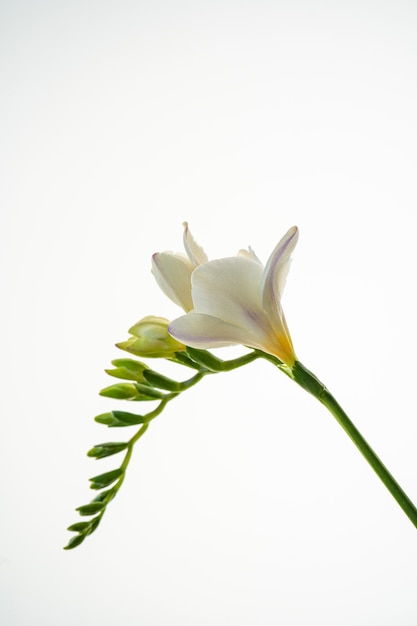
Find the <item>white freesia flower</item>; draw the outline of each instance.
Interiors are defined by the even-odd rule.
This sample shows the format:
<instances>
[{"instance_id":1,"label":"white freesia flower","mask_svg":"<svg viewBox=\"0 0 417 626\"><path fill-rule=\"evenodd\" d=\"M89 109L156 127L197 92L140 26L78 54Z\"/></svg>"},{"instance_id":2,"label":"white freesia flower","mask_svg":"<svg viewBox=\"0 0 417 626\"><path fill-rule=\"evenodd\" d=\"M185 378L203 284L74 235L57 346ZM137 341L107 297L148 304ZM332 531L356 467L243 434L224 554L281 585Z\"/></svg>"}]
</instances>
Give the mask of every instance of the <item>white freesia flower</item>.
<instances>
[{"instance_id":1,"label":"white freesia flower","mask_svg":"<svg viewBox=\"0 0 417 626\"><path fill-rule=\"evenodd\" d=\"M203 251L194 241L185 224L184 242L188 257L167 252L153 255L153 272L164 293L185 310L188 314L174 320L169 326L169 332L174 338L191 347L206 349L238 344L258 349L277 357L287 365L292 366L296 358L281 304L281 298L290 262L290 257L298 238L298 231L296 227L291 228L277 245L264 268L252 250L239 252L235 257L209 261Z\"/></svg>"},{"instance_id":2,"label":"white freesia flower","mask_svg":"<svg viewBox=\"0 0 417 626\"><path fill-rule=\"evenodd\" d=\"M292 366L296 358L281 304L281 298L287 274L289 269L290 257L298 238L298 230L293 226L275 248L264 268L252 251L240 254L235 257L220 259L205 263L196 267L191 276L191 286L193 307L187 315L175 319L169 326L169 332L174 338L191 347L207 349L236 344L241 344L264 351L277 357L287 365Z\"/></svg>"}]
</instances>

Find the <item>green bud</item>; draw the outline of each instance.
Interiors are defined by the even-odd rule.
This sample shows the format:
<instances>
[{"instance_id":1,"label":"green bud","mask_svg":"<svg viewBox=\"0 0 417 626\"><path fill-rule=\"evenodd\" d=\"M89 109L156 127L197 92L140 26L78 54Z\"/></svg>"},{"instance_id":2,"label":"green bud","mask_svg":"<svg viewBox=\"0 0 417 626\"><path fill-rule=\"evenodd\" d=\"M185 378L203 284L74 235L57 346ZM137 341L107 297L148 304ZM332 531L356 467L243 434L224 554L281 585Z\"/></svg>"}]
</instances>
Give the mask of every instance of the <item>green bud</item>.
<instances>
[{"instance_id":1,"label":"green bud","mask_svg":"<svg viewBox=\"0 0 417 626\"><path fill-rule=\"evenodd\" d=\"M94 498L92 502L99 502L103 503L107 505L114 497L115 496L117 491L113 488L109 489L101 492ZM99 519L99 516L98 518L94 518L94 520L90 520L90 522Z\"/></svg>"},{"instance_id":2,"label":"green bud","mask_svg":"<svg viewBox=\"0 0 417 626\"><path fill-rule=\"evenodd\" d=\"M163 394L148 386L137 383L122 383L110 386L101 390L99 395L106 397L125 400L136 401L148 401L163 398Z\"/></svg>"},{"instance_id":3,"label":"green bud","mask_svg":"<svg viewBox=\"0 0 417 626\"><path fill-rule=\"evenodd\" d=\"M136 388L134 384L127 383L123 384L124 383L110 386L105 388L100 391L100 395L105 397L109 397L117 399L135 400L137 393Z\"/></svg>"},{"instance_id":4,"label":"green bud","mask_svg":"<svg viewBox=\"0 0 417 626\"><path fill-rule=\"evenodd\" d=\"M174 357L175 353L181 351L185 351L185 346L170 336L168 330L169 320L162 318L153 316L149 316L142 319L129 329L129 333L132 335L127 341L116 344L119 348L124 350L137 356L157 358L155 357L170 358Z\"/></svg>"},{"instance_id":5,"label":"green bud","mask_svg":"<svg viewBox=\"0 0 417 626\"><path fill-rule=\"evenodd\" d=\"M96 422L106 425L110 427L118 427L131 426L145 423L147 418L145 414L145 416L122 411L110 411L112 412L104 413L99 415L94 418Z\"/></svg>"},{"instance_id":6,"label":"green bud","mask_svg":"<svg viewBox=\"0 0 417 626\"><path fill-rule=\"evenodd\" d=\"M79 513L80 515L85 516L93 515L99 512L103 509L105 505L103 503L99 502L91 502L91 503L81 506L76 509Z\"/></svg>"},{"instance_id":7,"label":"green bud","mask_svg":"<svg viewBox=\"0 0 417 626\"><path fill-rule=\"evenodd\" d=\"M147 368L144 372L144 376L147 382L154 387L165 390L170 391L176 392L181 390L181 383Z\"/></svg>"},{"instance_id":8,"label":"green bud","mask_svg":"<svg viewBox=\"0 0 417 626\"><path fill-rule=\"evenodd\" d=\"M64 547L65 550L69 550L74 548L78 546L83 542L86 537L87 536L83 534L79 534L74 536L69 540L68 545Z\"/></svg>"},{"instance_id":9,"label":"green bud","mask_svg":"<svg viewBox=\"0 0 417 626\"><path fill-rule=\"evenodd\" d=\"M77 522L68 527L67 530L73 532L83 533L89 529L90 527L90 522Z\"/></svg>"},{"instance_id":10,"label":"green bud","mask_svg":"<svg viewBox=\"0 0 417 626\"><path fill-rule=\"evenodd\" d=\"M124 450L128 447L128 443L120 442L105 442L107 443L98 444L88 451L87 456L97 458L97 459L102 458L116 454Z\"/></svg>"},{"instance_id":11,"label":"green bud","mask_svg":"<svg viewBox=\"0 0 417 626\"><path fill-rule=\"evenodd\" d=\"M91 529L90 527L89 534L90 534L95 531L99 524L101 520L101 516L98 516L90 520Z\"/></svg>"},{"instance_id":12,"label":"green bud","mask_svg":"<svg viewBox=\"0 0 417 626\"><path fill-rule=\"evenodd\" d=\"M107 472L89 479L91 483L90 488L93 489L101 489L108 486L114 482L122 475L123 471L119 468L118 469Z\"/></svg>"},{"instance_id":13,"label":"green bud","mask_svg":"<svg viewBox=\"0 0 417 626\"><path fill-rule=\"evenodd\" d=\"M143 370L148 367L143 363L139 362L132 359L117 359L112 361L112 365L114 365L116 369L109 369L105 370L107 374L114 377L126 380L130 380L140 382L144 382Z\"/></svg>"}]
</instances>

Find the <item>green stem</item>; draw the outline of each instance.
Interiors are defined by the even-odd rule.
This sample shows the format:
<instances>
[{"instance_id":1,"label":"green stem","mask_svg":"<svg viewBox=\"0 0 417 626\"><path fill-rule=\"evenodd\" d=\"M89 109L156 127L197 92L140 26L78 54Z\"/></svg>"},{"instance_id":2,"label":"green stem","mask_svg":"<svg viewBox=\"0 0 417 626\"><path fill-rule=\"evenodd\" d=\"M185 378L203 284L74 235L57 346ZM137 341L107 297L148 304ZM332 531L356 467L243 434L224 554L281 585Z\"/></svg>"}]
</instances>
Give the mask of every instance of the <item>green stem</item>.
<instances>
[{"instance_id":1,"label":"green stem","mask_svg":"<svg viewBox=\"0 0 417 626\"><path fill-rule=\"evenodd\" d=\"M413 524L417 529L417 509L413 503L394 478L332 395L322 383L306 368L301 363L297 361L292 368L293 377L296 382L320 401L330 412L341 426L370 465Z\"/></svg>"},{"instance_id":2,"label":"green stem","mask_svg":"<svg viewBox=\"0 0 417 626\"><path fill-rule=\"evenodd\" d=\"M181 387L180 388L180 392L186 390L190 388L196 384L204 377L205 373L203 372L199 372L189 379L180 383Z\"/></svg>"},{"instance_id":3,"label":"green stem","mask_svg":"<svg viewBox=\"0 0 417 626\"><path fill-rule=\"evenodd\" d=\"M198 364L200 373L214 373L230 371L236 369L253 361L261 357L264 353L255 350L235 359L227 360L223 360L208 351L189 347L187 347L187 355L193 360L194 364Z\"/></svg>"},{"instance_id":4,"label":"green stem","mask_svg":"<svg viewBox=\"0 0 417 626\"><path fill-rule=\"evenodd\" d=\"M130 461L131 456L133 451L134 444L141 438L148 428L150 422L145 422L141 427L136 433L130 440L128 446L123 462L120 468L123 472L122 476L119 480L119 484L118 487L121 486L125 476L125 471Z\"/></svg>"},{"instance_id":5,"label":"green stem","mask_svg":"<svg viewBox=\"0 0 417 626\"><path fill-rule=\"evenodd\" d=\"M237 358L225 361L222 361L222 371L230 371L236 369L245 365L259 358L260 358L260 354L256 350Z\"/></svg>"}]
</instances>

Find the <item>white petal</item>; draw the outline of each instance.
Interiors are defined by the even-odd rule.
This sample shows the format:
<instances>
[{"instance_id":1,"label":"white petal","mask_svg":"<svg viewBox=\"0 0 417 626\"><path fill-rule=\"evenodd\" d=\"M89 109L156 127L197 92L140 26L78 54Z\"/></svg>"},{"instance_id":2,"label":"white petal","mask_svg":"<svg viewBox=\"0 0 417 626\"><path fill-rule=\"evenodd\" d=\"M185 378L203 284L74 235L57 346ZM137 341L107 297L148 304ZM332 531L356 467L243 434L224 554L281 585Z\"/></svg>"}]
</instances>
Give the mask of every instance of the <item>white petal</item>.
<instances>
[{"instance_id":1,"label":"white petal","mask_svg":"<svg viewBox=\"0 0 417 626\"><path fill-rule=\"evenodd\" d=\"M183 255L166 252L157 253L152 256L152 272L158 284L167 297L186 311L192 310L193 306L191 294L191 275L194 269L190 260Z\"/></svg>"},{"instance_id":2,"label":"white petal","mask_svg":"<svg viewBox=\"0 0 417 626\"><path fill-rule=\"evenodd\" d=\"M249 333L258 332L258 327L264 325L265 318L260 299L260 286L263 268L259 263L244 257L238 256L209 262L196 268L192 276L192 295L195 312L207 314L239 327L247 329Z\"/></svg>"},{"instance_id":3,"label":"white petal","mask_svg":"<svg viewBox=\"0 0 417 626\"><path fill-rule=\"evenodd\" d=\"M183 241L186 252L188 256L194 267L207 262L208 258L202 247L198 245L191 234L188 227L188 222L183 223L184 228Z\"/></svg>"},{"instance_id":4,"label":"white petal","mask_svg":"<svg viewBox=\"0 0 417 626\"><path fill-rule=\"evenodd\" d=\"M235 326L218 318L208 315L191 312L189 314L178 318L172 321L169 326L169 332L174 338L191 347L206 349L221 347L238 344L244 344L248 345L248 333L243 329Z\"/></svg>"},{"instance_id":5,"label":"white petal","mask_svg":"<svg viewBox=\"0 0 417 626\"><path fill-rule=\"evenodd\" d=\"M258 263L262 263L261 262L251 247L249 246L248 250L244 249L239 250L238 255L238 256L242 256L258 262Z\"/></svg>"},{"instance_id":6,"label":"white petal","mask_svg":"<svg viewBox=\"0 0 417 626\"><path fill-rule=\"evenodd\" d=\"M298 239L298 231L297 227L292 227L280 241L272 253L268 261L264 271L261 285L262 303L265 310L272 317L280 307L280 301L289 269L291 253L294 249Z\"/></svg>"}]
</instances>

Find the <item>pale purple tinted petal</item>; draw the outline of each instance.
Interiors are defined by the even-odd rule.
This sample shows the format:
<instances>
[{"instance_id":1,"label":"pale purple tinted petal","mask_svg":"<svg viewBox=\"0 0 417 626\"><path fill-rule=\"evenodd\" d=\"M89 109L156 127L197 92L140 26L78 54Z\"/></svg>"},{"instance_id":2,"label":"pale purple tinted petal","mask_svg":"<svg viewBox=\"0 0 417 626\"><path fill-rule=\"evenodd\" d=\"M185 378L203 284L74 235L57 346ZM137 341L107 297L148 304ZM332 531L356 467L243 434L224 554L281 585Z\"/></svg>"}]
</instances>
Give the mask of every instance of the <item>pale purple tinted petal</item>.
<instances>
[{"instance_id":1,"label":"pale purple tinted petal","mask_svg":"<svg viewBox=\"0 0 417 626\"><path fill-rule=\"evenodd\" d=\"M182 255L176 254L169 252L155 253L152 258L152 272L158 284L164 293L176 304L182 308L187 312L193 308L193 304L191 294L191 275L194 268L189 259Z\"/></svg>"},{"instance_id":2,"label":"pale purple tinted petal","mask_svg":"<svg viewBox=\"0 0 417 626\"><path fill-rule=\"evenodd\" d=\"M258 262L238 256L209 262L196 268L192 276L192 294L195 312L211 315L239 327L248 329L248 332L257 328L259 319L264 317L260 299L260 284L262 277L262 267Z\"/></svg>"},{"instance_id":3,"label":"pale purple tinted petal","mask_svg":"<svg viewBox=\"0 0 417 626\"><path fill-rule=\"evenodd\" d=\"M243 329L218 318L208 315L191 312L189 314L178 318L172 321L169 326L169 332L174 338L188 346L203 349L208 349L239 344L247 345L253 347L260 347L257 341L253 342L245 329Z\"/></svg>"},{"instance_id":4,"label":"pale purple tinted petal","mask_svg":"<svg viewBox=\"0 0 417 626\"><path fill-rule=\"evenodd\" d=\"M289 269L290 259L291 254L294 249L298 239L298 231L297 227L292 227L280 241L272 253L265 268L261 284L262 304L268 315L273 316L280 307L280 301Z\"/></svg>"},{"instance_id":5,"label":"pale purple tinted petal","mask_svg":"<svg viewBox=\"0 0 417 626\"><path fill-rule=\"evenodd\" d=\"M197 244L190 231L188 227L188 223L184 221L184 232L183 239L184 247L188 256L194 267L207 262L208 258L202 247Z\"/></svg>"}]
</instances>

